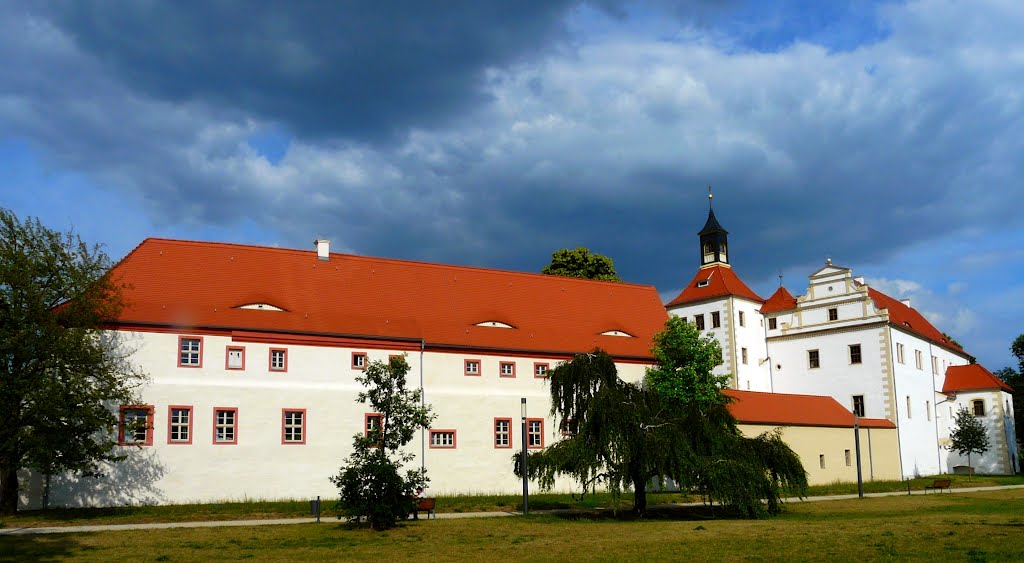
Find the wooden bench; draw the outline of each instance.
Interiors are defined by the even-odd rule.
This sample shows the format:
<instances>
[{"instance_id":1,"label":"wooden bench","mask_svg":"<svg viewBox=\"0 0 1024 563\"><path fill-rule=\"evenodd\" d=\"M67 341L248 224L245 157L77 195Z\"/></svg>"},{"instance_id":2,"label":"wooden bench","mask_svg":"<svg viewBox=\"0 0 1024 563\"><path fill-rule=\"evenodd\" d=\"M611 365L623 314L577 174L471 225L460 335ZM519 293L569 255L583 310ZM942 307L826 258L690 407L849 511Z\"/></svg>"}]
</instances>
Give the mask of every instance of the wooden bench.
<instances>
[{"instance_id":1,"label":"wooden bench","mask_svg":"<svg viewBox=\"0 0 1024 563\"><path fill-rule=\"evenodd\" d=\"M436 498L420 498L422 499L417 499L413 514L414 514L414 519L418 519L418 512L425 512L428 520L432 515L435 520L436 518L435 508L436 506Z\"/></svg>"},{"instance_id":2,"label":"wooden bench","mask_svg":"<svg viewBox=\"0 0 1024 563\"><path fill-rule=\"evenodd\" d=\"M933 481L932 485L923 487L926 495L929 490L936 490L940 492L944 489L950 492L951 480L949 479L938 479Z\"/></svg>"}]
</instances>

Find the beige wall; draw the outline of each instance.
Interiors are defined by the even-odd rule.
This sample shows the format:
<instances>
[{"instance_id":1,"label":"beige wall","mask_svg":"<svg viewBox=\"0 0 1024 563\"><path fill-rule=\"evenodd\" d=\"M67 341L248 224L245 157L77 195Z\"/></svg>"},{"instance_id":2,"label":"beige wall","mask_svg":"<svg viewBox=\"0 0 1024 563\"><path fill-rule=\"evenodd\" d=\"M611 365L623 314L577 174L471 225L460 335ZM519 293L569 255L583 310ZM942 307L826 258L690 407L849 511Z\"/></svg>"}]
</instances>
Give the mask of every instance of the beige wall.
<instances>
[{"instance_id":1,"label":"beige wall","mask_svg":"<svg viewBox=\"0 0 1024 563\"><path fill-rule=\"evenodd\" d=\"M782 438L799 456L808 475L808 481L811 485L838 482L857 482L856 468L854 430L849 428L796 426L782 427ZM863 478L865 482L873 480L900 480L899 452L896 429L862 428L860 434ZM740 428L744 435L751 437L779 428L778 426L741 424ZM846 465L846 450L850 451L850 465ZM821 467L820 458L824 454L825 468Z\"/></svg>"}]
</instances>

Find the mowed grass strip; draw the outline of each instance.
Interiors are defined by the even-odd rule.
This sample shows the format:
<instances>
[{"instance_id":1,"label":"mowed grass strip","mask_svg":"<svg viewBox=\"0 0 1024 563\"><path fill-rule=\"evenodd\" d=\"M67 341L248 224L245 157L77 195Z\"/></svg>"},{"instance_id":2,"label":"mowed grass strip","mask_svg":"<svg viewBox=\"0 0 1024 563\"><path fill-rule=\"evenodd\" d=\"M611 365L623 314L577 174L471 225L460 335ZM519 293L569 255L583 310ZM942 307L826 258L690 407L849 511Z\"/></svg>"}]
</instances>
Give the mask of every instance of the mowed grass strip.
<instances>
[{"instance_id":1,"label":"mowed grass strip","mask_svg":"<svg viewBox=\"0 0 1024 563\"><path fill-rule=\"evenodd\" d=\"M653 519L640 521L565 519L549 516L417 521L386 532L375 532L334 522L283 526L158 530L6 537L0 536L0 557L18 560L69 558L86 561L144 559L152 561L255 560L487 560L733 560L737 559L861 561L866 560L1024 560L1024 490L1009 490L978 493L888 497L788 505L785 515L769 520L753 521L718 519L678 520Z\"/></svg>"},{"instance_id":2,"label":"mowed grass strip","mask_svg":"<svg viewBox=\"0 0 1024 563\"><path fill-rule=\"evenodd\" d=\"M0 517L0 527L29 527L202 521L258 519L301 518L310 516L308 500L281 500L190 504L186 505L138 506L103 508L59 509L24 511L14 516ZM530 494L530 505L533 510L608 508L627 510L632 506L632 494L627 492L617 499L609 493L601 492L578 497L568 494ZM438 497L437 511L458 513L475 512L509 512L522 510L522 499L520 495L443 495ZM940 476L912 479L910 485L912 490L919 492L936 479L951 478L954 488L995 486L1002 485L1024 485L1024 476L976 476L969 483L965 476ZM835 483L810 487L809 496L857 494L857 483ZM648 493L648 505L695 502L702 500L699 496L676 493ZM865 481L865 492L898 492L907 490L907 481ZM335 497L326 497L322 498L322 517L334 518Z\"/></svg>"},{"instance_id":3,"label":"mowed grass strip","mask_svg":"<svg viewBox=\"0 0 1024 563\"><path fill-rule=\"evenodd\" d=\"M243 502L207 503L184 505L136 506L101 508L77 508L23 511L13 516L0 517L3 527L11 528L146 523L262 519L303 518L311 516L309 501L251 501ZM582 508L616 508L627 510L632 507L632 493L625 493L617 499L609 493L602 492L578 497L568 494L531 494L530 499L531 510L542 510ZM461 513L470 512L501 512L522 511L522 497L515 495L460 495L438 497L437 511ZM654 493L649 495L649 504L699 501L699 498L677 493ZM336 498L321 498L322 518L333 519L336 515L334 508Z\"/></svg>"}]
</instances>

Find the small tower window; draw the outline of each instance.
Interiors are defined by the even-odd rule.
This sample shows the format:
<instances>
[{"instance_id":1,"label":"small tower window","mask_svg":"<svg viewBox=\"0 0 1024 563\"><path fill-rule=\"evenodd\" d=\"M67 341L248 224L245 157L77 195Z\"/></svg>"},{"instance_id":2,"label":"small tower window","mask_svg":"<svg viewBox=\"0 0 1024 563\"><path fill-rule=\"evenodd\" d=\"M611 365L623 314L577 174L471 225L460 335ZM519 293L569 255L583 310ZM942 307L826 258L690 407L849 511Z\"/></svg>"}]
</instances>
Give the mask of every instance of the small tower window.
<instances>
[{"instance_id":1,"label":"small tower window","mask_svg":"<svg viewBox=\"0 0 1024 563\"><path fill-rule=\"evenodd\" d=\"M725 241L722 241L720 244L719 254L720 252L720 260L726 263L727 259L727 245Z\"/></svg>"}]
</instances>

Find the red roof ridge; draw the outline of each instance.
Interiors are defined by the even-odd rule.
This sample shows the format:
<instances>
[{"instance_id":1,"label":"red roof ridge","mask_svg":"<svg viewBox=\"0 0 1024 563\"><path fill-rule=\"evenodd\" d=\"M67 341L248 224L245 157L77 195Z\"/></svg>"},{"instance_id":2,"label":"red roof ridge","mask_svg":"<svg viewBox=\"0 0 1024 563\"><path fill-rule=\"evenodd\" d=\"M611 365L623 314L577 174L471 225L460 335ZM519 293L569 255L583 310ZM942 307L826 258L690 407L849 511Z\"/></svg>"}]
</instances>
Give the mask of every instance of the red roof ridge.
<instances>
[{"instance_id":1,"label":"red roof ridge","mask_svg":"<svg viewBox=\"0 0 1024 563\"><path fill-rule=\"evenodd\" d=\"M942 390L943 394L952 392L991 389L999 388L1009 392L1013 392L1013 388L978 363L947 367Z\"/></svg>"},{"instance_id":2,"label":"red roof ridge","mask_svg":"<svg viewBox=\"0 0 1024 563\"><path fill-rule=\"evenodd\" d=\"M118 319L120 324L187 330L191 327L273 332L277 334L358 335L376 338L417 338L439 345L482 350L545 350L572 353L591 350L600 343L614 357L650 358L650 338L663 327L667 314L654 286L568 278L541 274L334 253L329 261L319 261L316 251L242 244L148 238L115 266L114 274L130 286L125 296L129 303ZM236 307L249 302L266 302L285 310L269 314ZM489 320L500 321L521 330L484 329L472 325ZM620 329L636 338L601 338L600 332Z\"/></svg>"},{"instance_id":3,"label":"red roof ridge","mask_svg":"<svg viewBox=\"0 0 1024 563\"><path fill-rule=\"evenodd\" d=\"M795 308L797 304L797 300L784 286L780 286L764 303L760 309L761 314L767 313L788 310Z\"/></svg>"},{"instance_id":4,"label":"red roof ridge","mask_svg":"<svg viewBox=\"0 0 1024 563\"><path fill-rule=\"evenodd\" d=\"M655 288L654 284L645 284L560 276L539 273L480 266L448 264L420 260L386 257L370 256L348 253L331 251L329 255L366 262L385 262L397 264L407 264L453 270L463 270L507 274L530 277L555 278L568 281L592 284L607 284L611 287ZM230 246L244 248L289 253L304 253L308 252L315 257L315 250L308 251L301 249L244 243L205 241L155 237L151 237L138 244L133 252L149 241L164 242L193 246L210 246L221 247Z\"/></svg>"},{"instance_id":5,"label":"red roof ridge","mask_svg":"<svg viewBox=\"0 0 1024 563\"><path fill-rule=\"evenodd\" d=\"M969 355L963 348L955 344L939 330L918 311L912 307L868 285L868 294L874 303L877 309L887 309L890 324L905 328L926 339L955 352L959 352Z\"/></svg>"},{"instance_id":6,"label":"red roof ridge","mask_svg":"<svg viewBox=\"0 0 1024 563\"><path fill-rule=\"evenodd\" d=\"M717 265L710 267L704 267L699 269L696 274L674 299L665 306L670 307L681 304L728 296L739 297L761 303L765 301L751 290L739 277L732 268L722 265ZM702 281L708 281L707 285L701 286L697 284Z\"/></svg>"}]
</instances>

